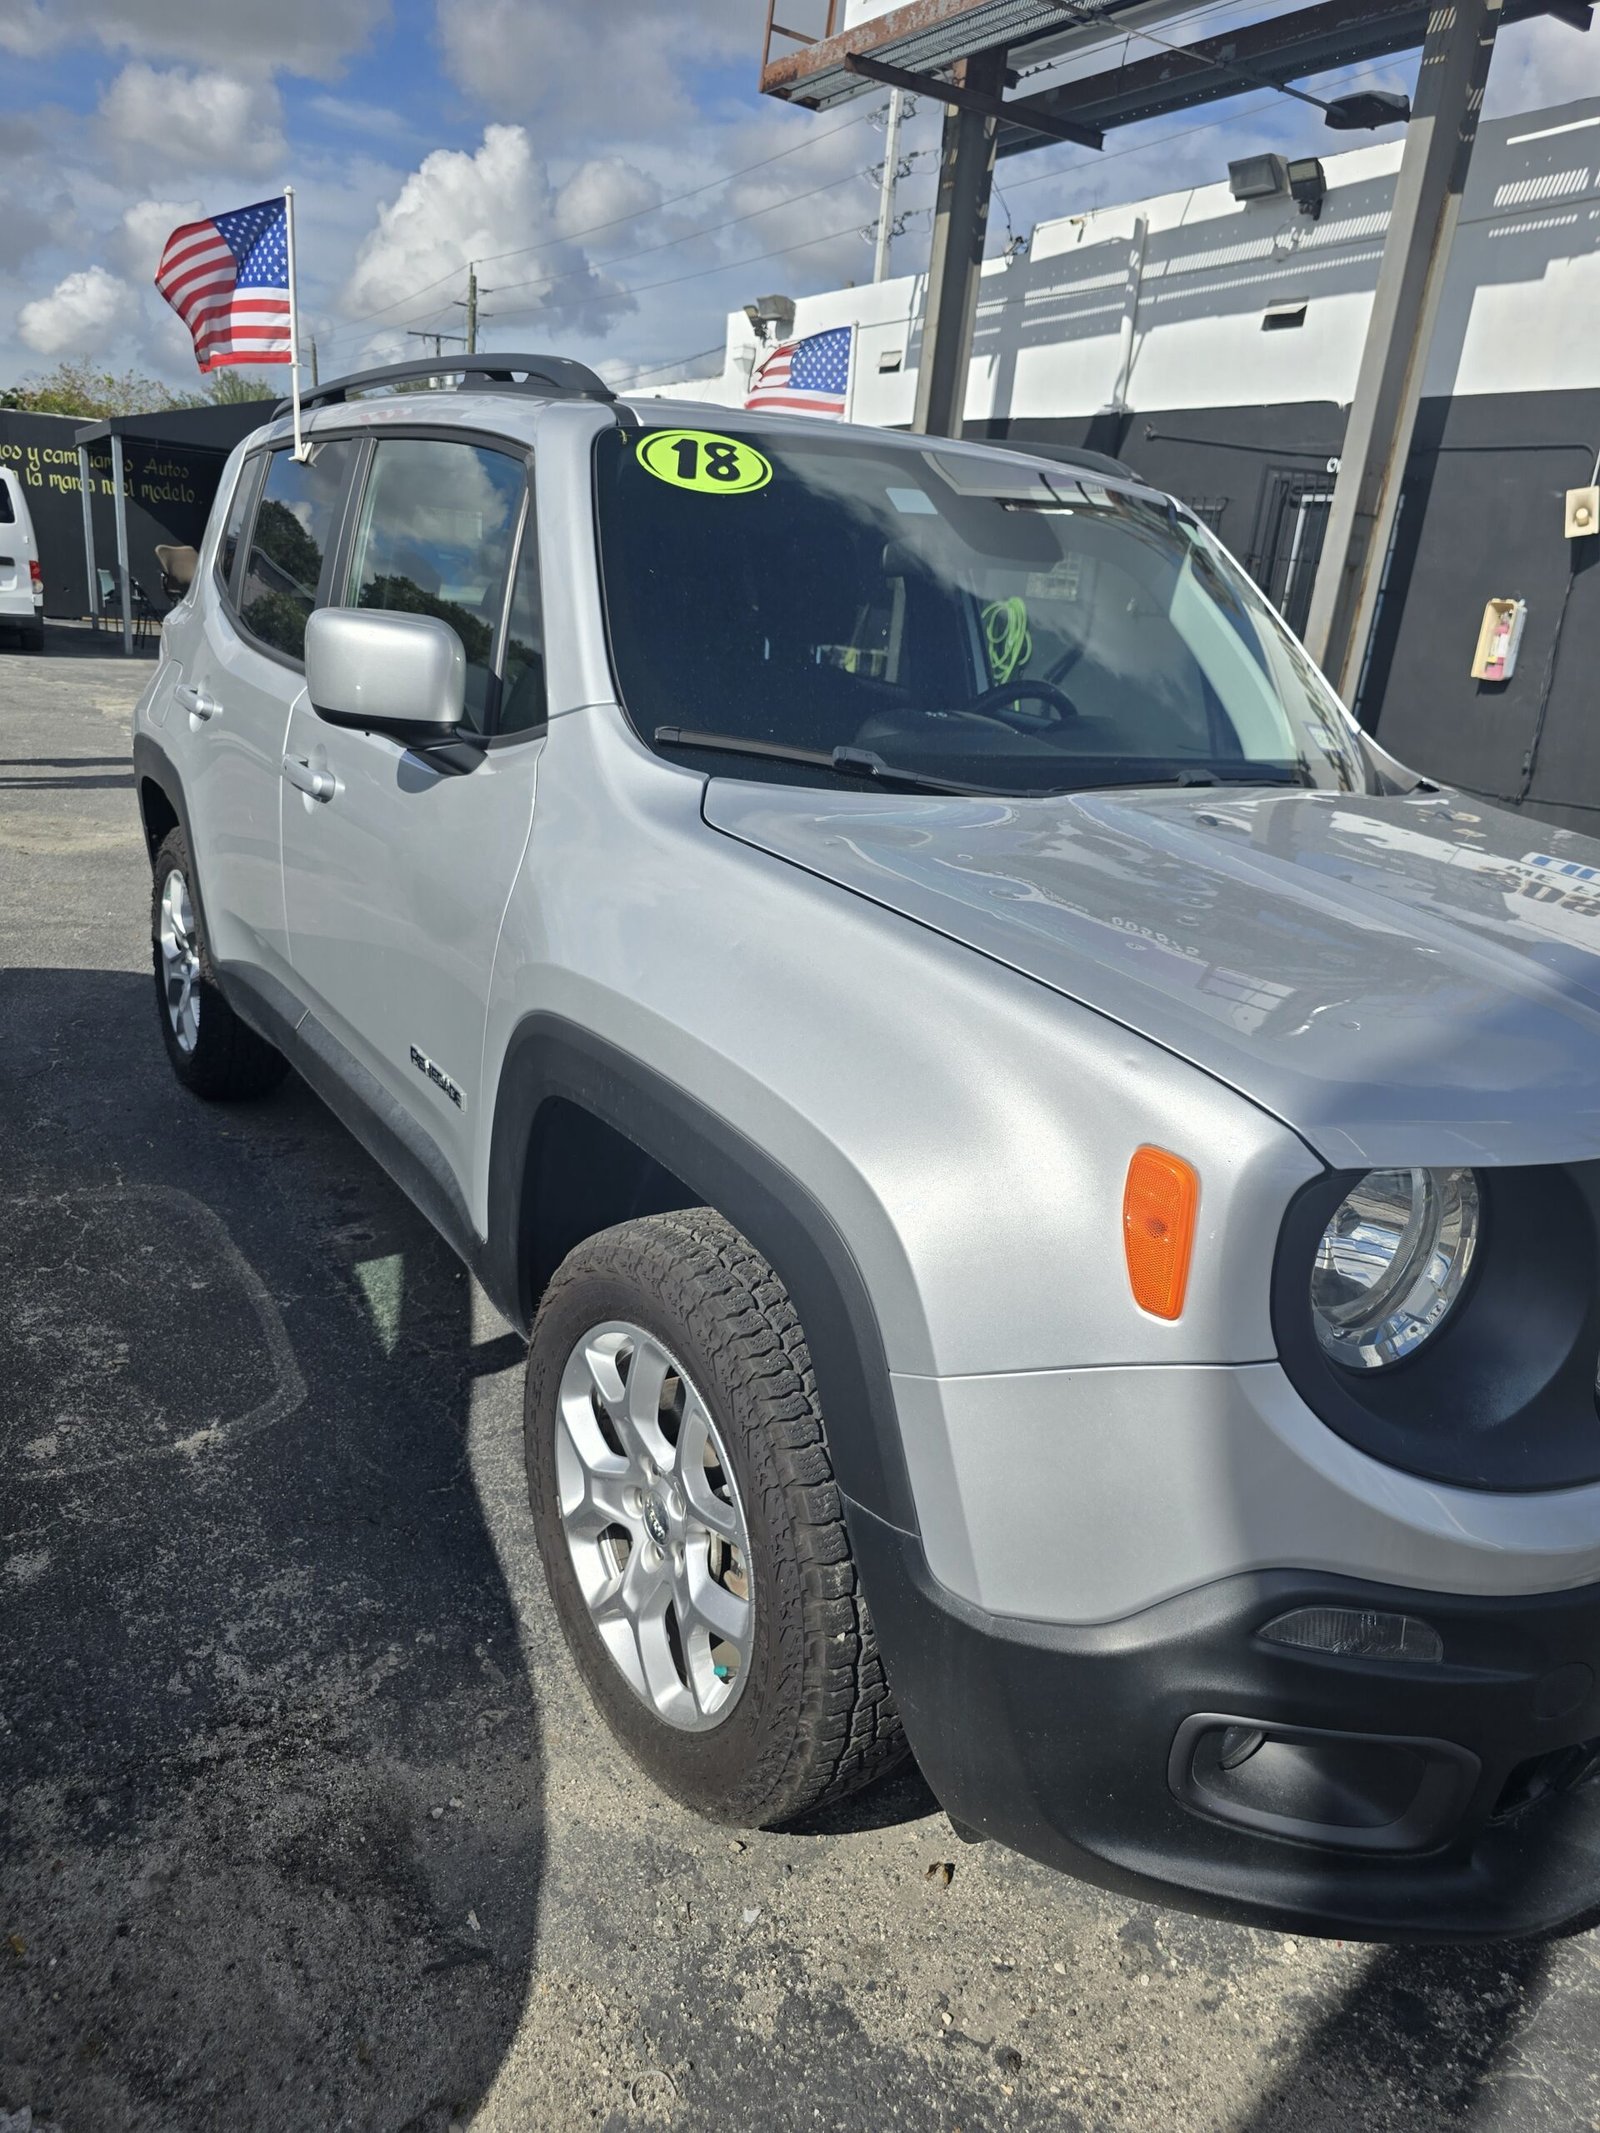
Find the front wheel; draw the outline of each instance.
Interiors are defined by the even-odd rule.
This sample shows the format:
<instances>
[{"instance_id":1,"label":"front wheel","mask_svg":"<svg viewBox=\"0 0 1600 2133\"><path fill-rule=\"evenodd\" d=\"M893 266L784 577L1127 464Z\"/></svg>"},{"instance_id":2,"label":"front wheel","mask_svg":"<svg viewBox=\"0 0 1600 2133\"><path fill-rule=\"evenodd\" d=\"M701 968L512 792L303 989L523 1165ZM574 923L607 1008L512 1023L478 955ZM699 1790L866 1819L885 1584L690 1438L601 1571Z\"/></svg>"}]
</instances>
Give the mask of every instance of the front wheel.
<instances>
[{"instance_id":1,"label":"front wheel","mask_svg":"<svg viewBox=\"0 0 1600 2133\"><path fill-rule=\"evenodd\" d=\"M239 1019L217 985L200 923L192 862L183 831L174 828L163 841L155 857L152 912L152 954L159 1025L172 1067L182 1085L203 1098L221 1100L255 1097L267 1093L281 1081L288 1067L282 1055Z\"/></svg>"},{"instance_id":2,"label":"front wheel","mask_svg":"<svg viewBox=\"0 0 1600 2133\"><path fill-rule=\"evenodd\" d=\"M572 1252L546 1291L534 1331L526 1381L525 1448L536 1535L562 1628L597 1705L621 1743L663 1790L714 1819L745 1826L776 1826L879 1777L906 1752L850 1549L803 1332L782 1283L742 1236L712 1211L699 1209L634 1221L591 1238Z\"/></svg>"}]
</instances>

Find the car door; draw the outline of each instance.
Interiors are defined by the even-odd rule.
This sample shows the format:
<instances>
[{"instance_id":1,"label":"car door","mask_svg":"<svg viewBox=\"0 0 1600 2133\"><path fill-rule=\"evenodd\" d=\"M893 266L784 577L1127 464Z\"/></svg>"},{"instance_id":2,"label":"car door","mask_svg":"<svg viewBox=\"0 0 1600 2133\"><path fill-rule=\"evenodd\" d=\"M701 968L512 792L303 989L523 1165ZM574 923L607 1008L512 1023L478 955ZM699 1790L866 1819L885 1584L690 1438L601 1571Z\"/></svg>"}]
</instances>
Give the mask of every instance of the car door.
<instances>
[{"instance_id":1,"label":"car door","mask_svg":"<svg viewBox=\"0 0 1600 2133\"><path fill-rule=\"evenodd\" d=\"M418 751L393 738L325 723L303 695L292 709L285 749L282 854L290 956L297 991L344 1050L440 1149L464 1199L469 1192L490 978L501 919L529 837L544 728L542 618L530 467L520 448L461 437L383 434L371 447L335 604L440 617L458 633L466 655L465 744Z\"/></svg>"},{"instance_id":2,"label":"car door","mask_svg":"<svg viewBox=\"0 0 1600 2133\"><path fill-rule=\"evenodd\" d=\"M304 626L331 568L356 446L345 436L312 443L299 463L285 446L246 463L218 552L216 581L201 602L204 624L194 638L165 728L180 762L211 956L220 967L239 967L285 981L289 972L279 847L281 768L292 704L303 692Z\"/></svg>"}]
</instances>

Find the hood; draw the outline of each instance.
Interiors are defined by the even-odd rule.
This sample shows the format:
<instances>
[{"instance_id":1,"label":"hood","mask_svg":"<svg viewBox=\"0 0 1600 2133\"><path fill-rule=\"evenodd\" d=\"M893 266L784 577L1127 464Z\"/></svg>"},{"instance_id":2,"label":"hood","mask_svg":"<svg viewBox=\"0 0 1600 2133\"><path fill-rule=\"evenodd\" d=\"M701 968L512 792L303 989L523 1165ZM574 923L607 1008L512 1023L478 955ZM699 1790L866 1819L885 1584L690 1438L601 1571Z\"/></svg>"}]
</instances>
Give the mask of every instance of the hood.
<instances>
[{"instance_id":1,"label":"hood","mask_svg":"<svg viewBox=\"0 0 1600 2133\"><path fill-rule=\"evenodd\" d=\"M708 784L704 816L713 827L940 931L1192 1061L1282 1118L1333 1166L1562 1162L1600 1155L1600 843L1452 794L1377 796L1204 788L1001 801L863 792L838 795L717 778Z\"/></svg>"}]
</instances>

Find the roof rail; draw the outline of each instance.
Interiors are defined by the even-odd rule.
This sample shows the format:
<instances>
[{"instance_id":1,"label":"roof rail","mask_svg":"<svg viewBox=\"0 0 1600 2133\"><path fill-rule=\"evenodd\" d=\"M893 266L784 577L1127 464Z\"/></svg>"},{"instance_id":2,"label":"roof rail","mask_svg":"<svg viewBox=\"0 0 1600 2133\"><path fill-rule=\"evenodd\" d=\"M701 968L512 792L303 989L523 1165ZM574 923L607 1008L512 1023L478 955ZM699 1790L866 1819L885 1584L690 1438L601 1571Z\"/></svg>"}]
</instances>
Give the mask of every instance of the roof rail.
<instances>
[{"instance_id":1,"label":"roof rail","mask_svg":"<svg viewBox=\"0 0 1600 2133\"><path fill-rule=\"evenodd\" d=\"M342 403L353 393L387 385L456 376L472 381L472 389L613 401L616 397L593 370L572 359L555 355L497 352L410 360L336 378L302 395L302 410ZM289 411L292 403L284 399L274 411L280 416Z\"/></svg>"}]
</instances>

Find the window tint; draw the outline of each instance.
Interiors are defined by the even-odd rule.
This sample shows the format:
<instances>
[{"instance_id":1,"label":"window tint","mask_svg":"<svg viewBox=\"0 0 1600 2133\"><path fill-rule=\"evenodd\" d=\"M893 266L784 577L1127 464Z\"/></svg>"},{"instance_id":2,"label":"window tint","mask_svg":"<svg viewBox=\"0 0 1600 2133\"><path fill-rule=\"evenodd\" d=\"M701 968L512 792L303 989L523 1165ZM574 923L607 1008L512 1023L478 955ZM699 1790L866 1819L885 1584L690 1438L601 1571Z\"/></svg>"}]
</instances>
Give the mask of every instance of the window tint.
<instances>
[{"instance_id":1,"label":"window tint","mask_svg":"<svg viewBox=\"0 0 1600 2133\"><path fill-rule=\"evenodd\" d=\"M507 454L452 441L387 437L376 444L352 559L349 604L371 609L439 617L458 633L466 653L465 724L481 731L485 725L492 681L492 659L524 484L523 462Z\"/></svg>"},{"instance_id":2,"label":"window tint","mask_svg":"<svg viewBox=\"0 0 1600 2133\"><path fill-rule=\"evenodd\" d=\"M0 524L12 524L16 522L16 514L12 498L9 479L0 478Z\"/></svg>"},{"instance_id":3,"label":"window tint","mask_svg":"<svg viewBox=\"0 0 1600 2133\"><path fill-rule=\"evenodd\" d=\"M815 782L853 773L832 761L836 749L870 750L895 769L1017 793L1213 780L1364 790L1368 776L1344 712L1309 659L1213 536L1158 495L1130 482L1007 454L936 453L913 440L828 435L828 424L805 424L739 441L770 470L757 484L719 489L715 467L689 487L618 428L595 442L600 543L611 644L623 702L644 739L664 725L817 753L817 767L731 750L716 774Z\"/></svg>"},{"instance_id":4,"label":"window tint","mask_svg":"<svg viewBox=\"0 0 1600 2133\"><path fill-rule=\"evenodd\" d=\"M337 513L352 448L350 439L334 439L310 446L310 459L297 464L286 449L271 454L254 522L239 603L241 618L247 629L264 643L297 659L303 656L305 624L313 608L325 555L337 532Z\"/></svg>"},{"instance_id":5,"label":"window tint","mask_svg":"<svg viewBox=\"0 0 1600 2133\"><path fill-rule=\"evenodd\" d=\"M215 557L215 569L218 580L226 589L231 582L236 554L252 502L261 468L261 455L254 455L244 461L232 493L227 518Z\"/></svg>"},{"instance_id":6,"label":"window tint","mask_svg":"<svg viewBox=\"0 0 1600 2133\"><path fill-rule=\"evenodd\" d=\"M504 656L501 707L498 728L501 733L523 732L544 724L547 717L542 602L534 511L530 500L513 591Z\"/></svg>"}]
</instances>

